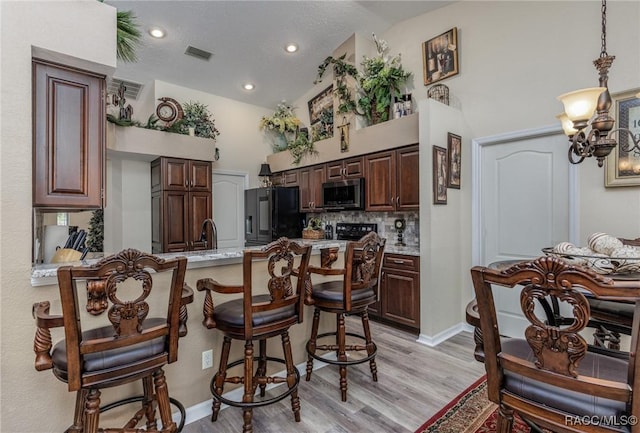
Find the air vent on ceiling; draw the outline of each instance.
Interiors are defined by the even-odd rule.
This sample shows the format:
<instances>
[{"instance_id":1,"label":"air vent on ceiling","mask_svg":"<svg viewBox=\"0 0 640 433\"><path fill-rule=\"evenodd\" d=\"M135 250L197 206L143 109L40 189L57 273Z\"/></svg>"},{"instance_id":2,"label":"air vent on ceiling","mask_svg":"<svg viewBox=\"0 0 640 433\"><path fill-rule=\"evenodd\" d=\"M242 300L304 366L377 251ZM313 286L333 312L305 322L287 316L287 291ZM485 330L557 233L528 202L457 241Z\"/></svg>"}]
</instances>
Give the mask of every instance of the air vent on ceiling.
<instances>
[{"instance_id":1,"label":"air vent on ceiling","mask_svg":"<svg viewBox=\"0 0 640 433\"><path fill-rule=\"evenodd\" d=\"M188 46L186 49L185 54L190 55L203 60L208 61L212 55L213 54L209 52L192 46Z\"/></svg>"},{"instance_id":2,"label":"air vent on ceiling","mask_svg":"<svg viewBox=\"0 0 640 433\"><path fill-rule=\"evenodd\" d=\"M125 99L129 99L136 100L143 85L139 83L113 78L108 85L107 89L107 93L112 94L117 94L120 86L122 83L125 87L125 93L124 95Z\"/></svg>"}]
</instances>

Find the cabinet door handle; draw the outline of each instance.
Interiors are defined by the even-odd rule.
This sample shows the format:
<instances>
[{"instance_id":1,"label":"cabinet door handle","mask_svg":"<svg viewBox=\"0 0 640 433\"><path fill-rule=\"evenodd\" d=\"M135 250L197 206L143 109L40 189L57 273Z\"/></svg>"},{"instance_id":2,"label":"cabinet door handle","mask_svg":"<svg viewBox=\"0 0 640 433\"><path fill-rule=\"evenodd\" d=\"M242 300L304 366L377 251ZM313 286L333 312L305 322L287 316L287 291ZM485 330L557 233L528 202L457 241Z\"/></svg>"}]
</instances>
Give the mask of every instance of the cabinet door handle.
<instances>
[{"instance_id":1,"label":"cabinet door handle","mask_svg":"<svg viewBox=\"0 0 640 433\"><path fill-rule=\"evenodd\" d=\"M399 195L396 199L396 205L399 206Z\"/></svg>"},{"instance_id":2,"label":"cabinet door handle","mask_svg":"<svg viewBox=\"0 0 640 433\"><path fill-rule=\"evenodd\" d=\"M393 205L395 200L395 197L391 196L391 205Z\"/></svg>"},{"instance_id":3,"label":"cabinet door handle","mask_svg":"<svg viewBox=\"0 0 640 433\"><path fill-rule=\"evenodd\" d=\"M393 260L393 263L396 264L404 264L407 263L403 260Z\"/></svg>"}]
</instances>

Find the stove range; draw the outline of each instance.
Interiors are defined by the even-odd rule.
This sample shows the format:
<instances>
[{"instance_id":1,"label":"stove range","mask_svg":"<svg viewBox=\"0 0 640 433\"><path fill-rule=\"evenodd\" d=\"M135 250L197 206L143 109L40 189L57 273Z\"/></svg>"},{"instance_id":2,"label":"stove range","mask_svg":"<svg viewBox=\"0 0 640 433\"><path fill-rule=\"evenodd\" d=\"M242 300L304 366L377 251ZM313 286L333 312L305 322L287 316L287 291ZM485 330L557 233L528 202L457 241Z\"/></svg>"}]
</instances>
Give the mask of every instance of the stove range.
<instances>
[{"instance_id":1,"label":"stove range","mask_svg":"<svg viewBox=\"0 0 640 433\"><path fill-rule=\"evenodd\" d=\"M368 233L372 231L377 232L377 223L336 223L336 236L338 240L358 240L362 237Z\"/></svg>"}]
</instances>

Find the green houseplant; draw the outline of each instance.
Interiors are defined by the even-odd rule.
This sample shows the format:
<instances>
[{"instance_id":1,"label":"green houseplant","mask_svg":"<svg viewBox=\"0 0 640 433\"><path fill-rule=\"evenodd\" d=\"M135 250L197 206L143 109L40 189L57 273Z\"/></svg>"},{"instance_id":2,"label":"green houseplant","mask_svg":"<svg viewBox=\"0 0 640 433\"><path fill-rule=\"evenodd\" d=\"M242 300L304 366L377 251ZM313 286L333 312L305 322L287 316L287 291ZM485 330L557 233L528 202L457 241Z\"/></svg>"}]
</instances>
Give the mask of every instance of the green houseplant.
<instances>
[{"instance_id":1,"label":"green houseplant","mask_svg":"<svg viewBox=\"0 0 640 433\"><path fill-rule=\"evenodd\" d=\"M376 46L377 56L369 58L365 55L361 63L362 73L354 66L345 61L346 54L336 58L329 56L318 68L318 75L315 83L320 82L328 67L332 65L336 84L335 93L339 100L338 113L345 113L353 112L357 115L365 117L370 125L388 120L391 105L395 97L400 97L402 87L412 74L404 70L402 66L400 54L390 58L387 54L389 49L386 41L377 39L374 33L373 38ZM348 76L356 81L356 96L354 96L348 85Z\"/></svg>"},{"instance_id":2,"label":"green houseplant","mask_svg":"<svg viewBox=\"0 0 640 433\"><path fill-rule=\"evenodd\" d=\"M216 128L213 116L206 105L199 102L191 102L183 104L183 117L180 121L180 133L185 134L189 134L189 127L195 128L195 136L215 140L220 134L219 130Z\"/></svg>"},{"instance_id":3,"label":"green houseplant","mask_svg":"<svg viewBox=\"0 0 640 433\"><path fill-rule=\"evenodd\" d=\"M291 141L295 140L301 122L297 116L295 116L293 107L284 101L278 104L274 113L270 116L264 116L260 119L259 128L270 136L272 147L274 152L279 152L287 149Z\"/></svg>"}]
</instances>

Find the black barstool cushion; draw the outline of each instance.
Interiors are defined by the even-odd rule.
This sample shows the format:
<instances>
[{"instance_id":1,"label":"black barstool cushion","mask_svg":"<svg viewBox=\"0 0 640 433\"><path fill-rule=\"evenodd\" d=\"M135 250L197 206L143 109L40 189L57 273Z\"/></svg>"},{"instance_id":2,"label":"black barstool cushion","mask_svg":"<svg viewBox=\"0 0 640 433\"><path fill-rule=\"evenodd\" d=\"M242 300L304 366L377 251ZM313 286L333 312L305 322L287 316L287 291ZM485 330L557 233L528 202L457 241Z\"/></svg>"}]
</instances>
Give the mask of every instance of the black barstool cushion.
<instances>
[{"instance_id":1,"label":"black barstool cushion","mask_svg":"<svg viewBox=\"0 0 640 433\"><path fill-rule=\"evenodd\" d=\"M124 367L152 357L161 354L165 351L165 337L159 337L151 340L125 347L88 354L84 355L84 362L83 371L95 373L104 370ZM59 379L64 381L68 380L68 370L66 340L60 340L54 347L52 351L52 360L54 373ZM114 328L110 325L83 332L83 339L107 338L114 336ZM145 329L161 325L166 322L166 318L148 318L142 323Z\"/></svg>"},{"instance_id":2,"label":"black barstool cushion","mask_svg":"<svg viewBox=\"0 0 640 433\"><path fill-rule=\"evenodd\" d=\"M243 299L239 298L219 305L214 308L214 319L218 324L239 327L244 327L243 304ZM253 326L260 326L292 317L296 315L295 304L267 311L254 313L252 317ZM257 295L252 297L252 303L270 302L271 297L267 294Z\"/></svg>"},{"instance_id":3,"label":"black barstool cushion","mask_svg":"<svg viewBox=\"0 0 640 433\"><path fill-rule=\"evenodd\" d=\"M312 293L312 298L319 300L338 302L342 302L344 297L343 288L343 282L338 280L339 281L333 281L317 284L313 284ZM351 290L351 298L352 302L363 300L371 297L375 298L376 295L372 288L367 288L365 289Z\"/></svg>"},{"instance_id":4,"label":"black barstool cushion","mask_svg":"<svg viewBox=\"0 0 640 433\"><path fill-rule=\"evenodd\" d=\"M573 415L595 417L614 417L626 414L626 406L624 402L617 401L571 391L528 378L509 371L505 370L505 388L510 392L523 398L543 404ZM627 383L628 365L626 361L600 354L588 352L581 361L578 368L578 374L625 383ZM523 339L512 338L501 340L502 352L534 362L534 355L527 341Z\"/></svg>"},{"instance_id":5,"label":"black barstool cushion","mask_svg":"<svg viewBox=\"0 0 640 433\"><path fill-rule=\"evenodd\" d=\"M615 316L620 316L625 318L632 319L634 312L635 304L631 303L621 302L602 300L590 298L588 301L591 309Z\"/></svg>"}]
</instances>

